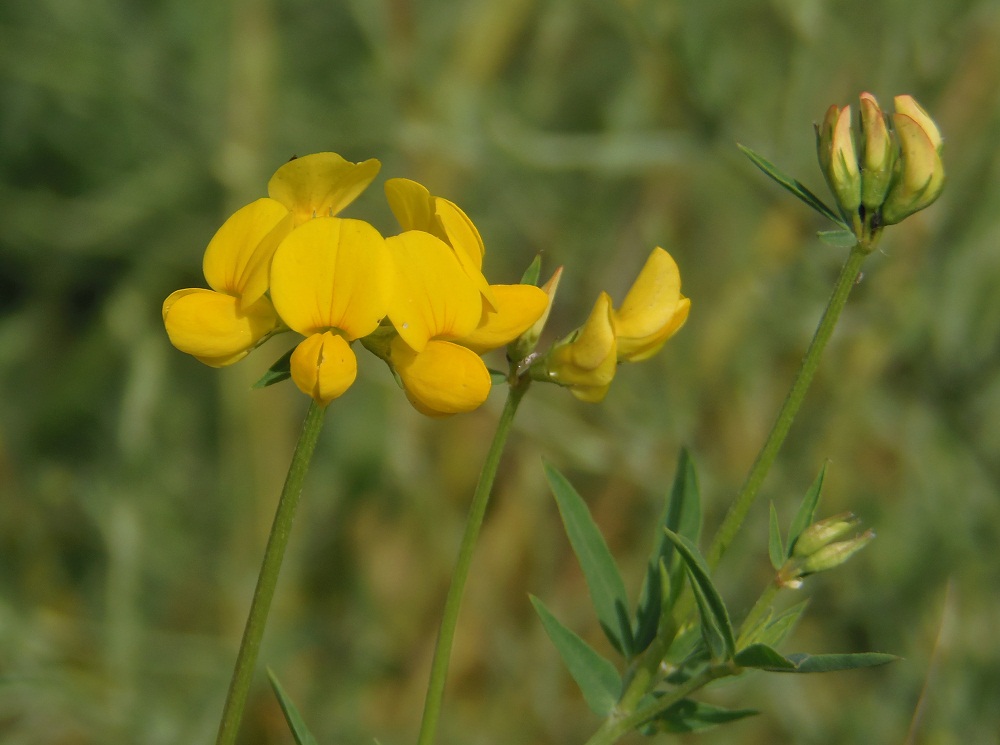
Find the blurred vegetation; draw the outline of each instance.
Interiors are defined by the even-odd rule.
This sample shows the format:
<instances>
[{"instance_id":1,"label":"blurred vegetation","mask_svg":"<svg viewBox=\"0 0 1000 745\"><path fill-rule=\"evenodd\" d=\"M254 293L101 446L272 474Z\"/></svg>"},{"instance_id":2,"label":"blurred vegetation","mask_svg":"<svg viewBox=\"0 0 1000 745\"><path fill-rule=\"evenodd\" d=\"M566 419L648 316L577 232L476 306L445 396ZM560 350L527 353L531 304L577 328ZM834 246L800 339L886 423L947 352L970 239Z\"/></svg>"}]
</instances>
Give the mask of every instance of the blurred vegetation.
<instances>
[{"instance_id":1,"label":"blurred vegetation","mask_svg":"<svg viewBox=\"0 0 1000 745\"><path fill-rule=\"evenodd\" d=\"M843 254L816 241L817 218L759 174L733 147L741 140L821 192L811 122L869 89L888 106L894 93L911 93L936 117L945 136L949 185L938 204L889 232L868 264L781 460L718 579L736 613L748 608L767 579L766 499L787 518L825 459L830 459L823 514L853 509L880 537L849 564L805 585L813 604L787 651L891 651L905 660L883 669L810 678L758 677L710 691L714 701L760 708L763 716L700 736L702 743L998 743L1000 728L1000 457L1000 11L994 2L601 0L245 1L12 0L0 6L0 587L0 741L14 745L211 742L272 511L307 401L288 384L256 392L247 387L288 345L284 338L229 370L211 370L169 347L159 317L160 301L175 288L202 285L200 254L229 211L262 194L269 174L292 155L332 149L350 159L381 158L384 177L405 175L460 203L482 228L493 281L513 281L536 253L566 269L551 327L564 332L580 322L600 288L620 296L654 244L666 247L678 260L694 308L688 325L651 364L623 368L606 402L595 408L549 386L530 392L502 469L461 620L441 739L442 743L579 743L596 726L529 607L527 592L541 596L564 621L603 649L580 576L541 474L542 455L567 472L586 498L637 590L654 520L682 444L692 449L715 526L754 458L826 299ZM365 359L358 384L330 409L262 652L323 743L406 743L415 738L434 634L469 497L497 415L499 393L477 414L433 422L414 413L379 362ZM291 742L263 676L244 731L250 745ZM349 212L394 230L377 184Z\"/></svg>"}]
</instances>

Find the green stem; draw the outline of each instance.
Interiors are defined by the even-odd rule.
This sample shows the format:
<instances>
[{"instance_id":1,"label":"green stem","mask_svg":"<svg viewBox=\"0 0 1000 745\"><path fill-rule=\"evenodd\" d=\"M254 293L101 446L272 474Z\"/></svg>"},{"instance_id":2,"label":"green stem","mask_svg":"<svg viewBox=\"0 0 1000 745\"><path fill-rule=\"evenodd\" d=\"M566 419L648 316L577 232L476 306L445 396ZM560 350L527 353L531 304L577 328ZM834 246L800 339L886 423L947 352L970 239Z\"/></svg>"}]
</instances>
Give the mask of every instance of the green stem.
<instances>
[{"instance_id":1,"label":"green stem","mask_svg":"<svg viewBox=\"0 0 1000 745\"><path fill-rule=\"evenodd\" d=\"M635 729L714 680L736 674L738 669L727 663L708 667L681 685L643 707L631 713L621 713L616 717L613 713L598 730L584 745L611 745Z\"/></svg>"},{"instance_id":2,"label":"green stem","mask_svg":"<svg viewBox=\"0 0 1000 745\"><path fill-rule=\"evenodd\" d=\"M842 269L830 299L794 381L770 433L753 465L741 490L731 506L706 555L706 560L711 569L716 567L737 533L782 445L819 365L821 355L832 333L849 295L858 278L863 261L871 249L858 244L852 250Z\"/></svg>"},{"instance_id":3,"label":"green stem","mask_svg":"<svg viewBox=\"0 0 1000 745\"><path fill-rule=\"evenodd\" d=\"M481 528L500 459L517 409L530 381L521 381L511 386L473 496L451 584L446 599L440 628L435 648L419 737L418 745L431 745L434 741L441 710L450 657L464 588L467 581L476 543Z\"/></svg>"},{"instance_id":4,"label":"green stem","mask_svg":"<svg viewBox=\"0 0 1000 745\"><path fill-rule=\"evenodd\" d=\"M235 742L251 683L261 642L304 479L322 427L325 409L313 400L307 413L303 429L294 451L289 469L279 500L253 597L220 723L216 745L231 745Z\"/></svg>"}]
</instances>

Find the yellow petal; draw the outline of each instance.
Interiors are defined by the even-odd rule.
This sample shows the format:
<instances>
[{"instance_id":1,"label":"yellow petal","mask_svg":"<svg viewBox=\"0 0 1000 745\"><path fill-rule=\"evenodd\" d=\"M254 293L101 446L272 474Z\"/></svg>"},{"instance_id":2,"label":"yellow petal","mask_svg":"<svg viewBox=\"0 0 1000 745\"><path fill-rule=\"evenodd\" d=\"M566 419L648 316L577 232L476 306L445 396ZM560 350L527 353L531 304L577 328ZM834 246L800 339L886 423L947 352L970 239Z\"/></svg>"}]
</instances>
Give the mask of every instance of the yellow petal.
<instances>
[{"instance_id":1,"label":"yellow petal","mask_svg":"<svg viewBox=\"0 0 1000 745\"><path fill-rule=\"evenodd\" d=\"M251 264L262 241L288 213L287 209L280 203L272 199L262 198L240 209L229 218L216 233L209 243L204 255L203 269L206 280L212 289L233 295L243 295L247 282L246 268ZM264 294L262 290L254 300Z\"/></svg>"},{"instance_id":2,"label":"yellow petal","mask_svg":"<svg viewBox=\"0 0 1000 745\"><path fill-rule=\"evenodd\" d=\"M438 229L431 232L441 238L452 247L459 261L467 275L476 282L477 286L491 310L495 310L497 301L488 282L482 273L482 263L485 250L481 236L475 226L465 213L453 203L437 196L434 200Z\"/></svg>"},{"instance_id":3,"label":"yellow petal","mask_svg":"<svg viewBox=\"0 0 1000 745\"><path fill-rule=\"evenodd\" d=\"M300 390L310 396L318 403L325 406L343 394L354 382L357 372L357 363L356 358L347 341L339 335L328 331L323 333L310 335L295 348L290 359L290 370L292 379Z\"/></svg>"},{"instance_id":4,"label":"yellow petal","mask_svg":"<svg viewBox=\"0 0 1000 745\"><path fill-rule=\"evenodd\" d=\"M549 298L545 291L532 285L516 284L518 285L491 285L496 302L496 311L491 311L485 308L479 326L469 335L461 339L461 343L479 354L509 344L534 325L548 307Z\"/></svg>"},{"instance_id":5,"label":"yellow petal","mask_svg":"<svg viewBox=\"0 0 1000 745\"><path fill-rule=\"evenodd\" d=\"M478 325L482 312L482 300L476 286L463 270L451 248L435 237L425 232L413 230L386 239L385 243L389 250L395 270L394 288L389 302L388 315L399 334L415 351L422 351L430 339L436 337L462 338L470 334Z\"/></svg>"},{"instance_id":6,"label":"yellow petal","mask_svg":"<svg viewBox=\"0 0 1000 745\"><path fill-rule=\"evenodd\" d=\"M604 399L610 388L610 384L600 386L574 386L570 387L570 392L579 400L589 403L598 403Z\"/></svg>"},{"instance_id":7,"label":"yellow petal","mask_svg":"<svg viewBox=\"0 0 1000 745\"><path fill-rule=\"evenodd\" d=\"M408 398L419 411L429 416L444 416L471 411L477 408L487 399L491 386L490 375L480 357L469 349L450 342L435 340L429 341L421 352L416 352L398 336L391 345L391 363L402 381Z\"/></svg>"},{"instance_id":8,"label":"yellow petal","mask_svg":"<svg viewBox=\"0 0 1000 745\"><path fill-rule=\"evenodd\" d=\"M688 318L690 307L690 300L682 296L676 307L675 312L670 321L655 333L643 339L628 339L618 338L618 362L638 362L648 359L657 353L663 346L684 324Z\"/></svg>"},{"instance_id":9,"label":"yellow petal","mask_svg":"<svg viewBox=\"0 0 1000 745\"><path fill-rule=\"evenodd\" d=\"M618 359L636 361L647 358L656 352L684 321L676 319L682 297L680 291L681 282L678 267L668 252L658 246L651 253L619 309L613 313L613 317L618 343Z\"/></svg>"},{"instance_id":10,"label":"yellow petal","mask_svg":"<svg viewBox=\"0 0 1000 745\"><path fill-rule=\"evenodd\" d=\"M162 313L165 327L172 344L181 351L190 354L208 366L219 367L231 364L242 358L278 326L278 319L270 302L265 297L246 311L240 309L238 297L204 289L183 289L173 293L163 302Z\"/></svg>"},{"instance_id":11,"label":"yellow petal","mask_svg":"<svg viewBox=\"0 0 1000 745\"><path fill-rule=\"evenodd\" d=\"M602 292L585 324L565 342L556 345L551 352L548 364L549 375L554 381L563 385L593 387L604 387L612 382L617 365L617 346L612 317L611 298Z\"/></svg>"},{"instance_id":12,"label":"yellow petal","mask_svg":"<svg viewBox=\"0 0 1000 745\"><path fill-rule=\"evenodd\" d=\"M457 252L467 257L469 261L477 270L481 270L485 247L480 233L466 213L455 204L446 199L437 196L434 200L435 215L448 242Z\"/></svg>"},{"instance_id":13,"label":"yellow petal","mask_svg":"<svg viewBox=\"0 0 1000 745\"><path fill-rule=\"evenodd\" d=\"M294 214L296 226L316 217L333 217L356 199L375 177L380 169L379 161L371 159L358 163L349 162L336 153L324 152L293 159L278 169L268 183L268 192L270 197L279 201Z\"/></svg>"},{"instance_id":14,"label":"yellow petal","mask_svg":"<svg viewBox=\"0 0 1000 745\"><path fill-rule=\"evenodd\" d=\"M348 341L367 335L376 329L387 311L392 279L392 268L383 238L373 227L363 221L328 217L311 220L292 231L275 252L271 269L271 297L278 313L288 326L306 336L332 328L340 330Z\"/></svg>"},{"instance_id":15,"label":"yellow petal","mask_svg":"<svg viewBox=\"0 0 1000 745\"><path fill-rule=\"evenodd\" d=\"M420 230L434 233L434 201L429 191L422 185L409 179L401 178L393 178L386 181L384 188L390 208L400 225L403 231Z\"/></svg>"}]
</instances>

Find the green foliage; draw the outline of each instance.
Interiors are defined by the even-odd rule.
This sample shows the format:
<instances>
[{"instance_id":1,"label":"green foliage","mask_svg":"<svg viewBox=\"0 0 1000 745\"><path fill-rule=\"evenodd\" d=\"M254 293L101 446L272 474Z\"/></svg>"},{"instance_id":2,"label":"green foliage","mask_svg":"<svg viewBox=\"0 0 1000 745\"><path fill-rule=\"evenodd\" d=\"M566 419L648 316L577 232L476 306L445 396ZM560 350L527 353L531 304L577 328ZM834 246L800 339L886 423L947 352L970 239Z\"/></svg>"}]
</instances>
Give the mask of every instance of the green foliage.
<instances>
[{"instance_id":1,"label":"green foliage","mask_svg":"<svg viewBox=\"0 0 1000 745\"><path fill-rule=\"evenodd\" d=\"M735 662L744 667L777 672L804 673L831 672L879 666L898 660L897 656L880 653L861 653L812 655L799 653L784 656L762 642L748 646L735 655Z\"/></svg>"},{"instance_id":2,"label":"green foliage","mask_svg":"<svg viewBox=\"0 0 1000 745\"><path fill-rule=\"evenodd\" d=\"M615 562L584 501L564 476L552 466L545 464L545 472L560 512L565 530L585 576L593 604L602 628L612 645L626 657L631 656L633 645L631 623L628 614L628 603L624 584Z\"/></svg>"},{"instance_id":3,"label":"green foliage","mask_svg":"<svg viewBox=\"0 0 1000 745\"><path fill-rule=\"evenodd\" d=\"M710 571L696 546L686 538L664 527L664 533L672 541L685 565L698 606L701 620L702 636L713 659L723 660L731 658L735 651L735 640L732 627L725 604L711 579Z\"/></svg>"},{"instance_id":4,"label":"green foliage","mask_svg":"<svg viewBox=\"0 0 1000 745\"><path fill-rule=\"evenodd\" d=\"M550 639L554 644L569 672L578 685L588 705L595 714L602 717L607 716L617 701L621 691L621 679L614 665L596 652L586 642L556 619L538 598L531 596L531 601Z\"/></svg>"},{"instance_id":5,"label":"green foliage","mask_svg":"<svg viewBox=\"0 0 1000 745\"><path fill-rule=\"evenodd\" d=\"M674 479L657 532L653 551L647 564L647 570L637 610L634 637L636 653L641 652L652 642L664 615L671 610L682 585L683 562L674 560L674 545L661 528L665 528L685 537L695 544L699 540L702 520L699 489L694 464L687 450L683 448L679 455Z\"/></svg>"},{"instance_id":6,"label":"green foliage","mask_svg":"<svg viewBox=\"0 0 1000 745\"><path fill-rule=\"evenodd\" d=\"M268 677L291 732L295 740L296 745L318 745L317 741L308 729L294 704L284 690L274 672L268 668Z\"/></svg>"},{"instance_id":7,"label":"green foliage","mask_svg":"<svg viewBox=\"0 0 1000 745\"><path fill-rule=\"evenodd\" d=\"M290 378L290 359L295 348L293 347L272 364L270 368L252 385L252 389L260 389L281 382Z\"/></svg>"},{"instance_id":8,"label":"green foliage","mask_svg":"<svg viewBox=\"0 0 1000 745\"><path fill-rule=\"evenodd\" d=\"M757 715L758 711L750 709L728 709L684 698L656 717L646 728L645 734L653 734L658 732L676 734L699 732L720 725Z\"/></svg>"},{"instance_id":9,"label":"green foliage","mask_svg":"<svg viewBox=\"0 0 1000 745\"><path fill-rule=\"evenodd\" d=\"M847 229L848 227L841 216L839 216L811 191L800 182L781 171L772 163L744 145L738 144L737 146L757 167L773 180L820 214ZM853 245L854 241L847 245Z\"/></svg>"}]
</instances>

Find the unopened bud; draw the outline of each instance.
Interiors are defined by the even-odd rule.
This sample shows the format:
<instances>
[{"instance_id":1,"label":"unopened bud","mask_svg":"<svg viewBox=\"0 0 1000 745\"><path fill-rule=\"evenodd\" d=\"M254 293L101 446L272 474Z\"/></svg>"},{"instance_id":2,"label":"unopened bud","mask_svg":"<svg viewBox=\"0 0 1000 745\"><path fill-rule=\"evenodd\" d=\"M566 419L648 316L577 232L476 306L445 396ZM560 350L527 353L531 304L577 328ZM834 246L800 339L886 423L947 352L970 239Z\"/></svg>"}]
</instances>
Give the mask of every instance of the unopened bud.
<instances>
[{"instance_id":1,"label":"unopened bud","mask_svg":"<svg viewBox=\"0 0 1000 745\"><path fill-rule=\"evenodd\" d=\"M890 136L885 117L874 96L867 92L860 95L861 124L863 139L861 202L869 212L876 210L882 205L888 192L892 178L896 159L896 149Z\"/></svg>"},{"instance_id":2,"label":"unopened bud","mask_svg":"<svg viewBox=\"0 0 1000 745\"><path fill-rule=\"evenodd\" d=\"M842 538L855 530L860 524L860 520L851 513L847 512L816 522L804 530L794 543L792 556L798 558L808 557L829 544Z\"/></svg>"},{"instance_id":3,"label":"unopened bud","mask_svg":"<svg viewBox=\"0 0 1000 745\"><path fill-rule=\"evenodd\" d=\"M861 201L861 178L851 119L851 106L840 108L832 106L828 110L823 123L817 131L819 160L826 179L835 197L841 213L848 222L853 224Z\"/></svg>"},{"instance_id":4,"label":"unopened bud","mask_svg":"<svg viewBox=\"0 0 1000 745\"><path fill-rule=\"evenodd\" d=\"M874 539L875 535L873 531L869 530L864 533L850 540L832 543L817 551L804 559L798 567L798 576L800 577L834 568L844 563L858 551Z\"/></svg>"},{"instance_id":5,"label":"unopened bud","mask_svg":"<svg viewBox=\"0 0 1000 745\"><path fill-rule=\"evenodd\" d=\"M893 116L894 130L900 146L900 157L894 180L882 209L883 223L887 225L898 223L907 216L925 208L935 201L943 190L945 179L944 169L940 154L942 139L938 128L922 108L910 96L900 96L896 98L897 111Z\"/></svg>"}]
</instances>

